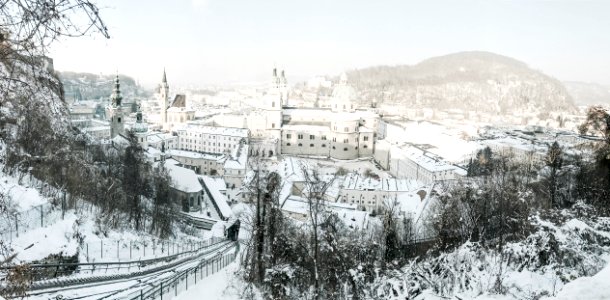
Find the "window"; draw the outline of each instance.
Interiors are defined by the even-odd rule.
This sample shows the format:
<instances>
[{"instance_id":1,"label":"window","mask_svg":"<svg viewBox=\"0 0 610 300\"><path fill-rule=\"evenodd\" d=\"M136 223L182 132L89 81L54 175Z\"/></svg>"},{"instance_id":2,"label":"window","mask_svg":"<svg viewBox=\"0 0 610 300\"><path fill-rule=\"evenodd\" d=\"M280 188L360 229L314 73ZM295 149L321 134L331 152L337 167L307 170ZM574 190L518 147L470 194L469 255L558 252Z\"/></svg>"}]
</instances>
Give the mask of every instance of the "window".
<instances>
[{"instance_id":1,"label":"window","mask_svg":"<svg viewBox=\"0 0 610 300\"><path fill-rule=\"evenodd\" d=\"M333 142L336 142L336 137L333 137Z\"/></svg>"},{"instance_id":2,"label":"window","mask_svg":"<svg viewBox=\"0 0 610 300\"><path fill-rule=\"evenodd\" d=\"M365 145L362 147L366 149L367 148L369 147L365 144Z\"/></svg>"},{"instance_id":3,"label":"window","mask_svg":"<svg viewBox=\"0 0 610 300\"><path fill-rule=\"evenodd\" d=\"M314 147L314 144L310 144L310 147Z\"/></svg>"},{"instance_id":4,"label":"window","mask_svg":"<svg viewBox=\"0 0 610 300\"><path fill-rule=\"evenodd\" d=\"M303 139L303 134L298 134L298 139Z\"/></svg>"},{"instance_id":5,"label":"window","mask_svg":"<svg viewBox=\"0 0 610 300\"><path fill-rule=\"evenodd\" d=\"M322 135L321 138L321 140L326 140L327 139L325 135Z\"/></svg>"},{"instance_id":6,"label":"window","mask_svg":"<svg viewBox=\"0 0 610 300\"><path fill-rule=\"evenodd\" d=\"M291 146L291 143L287 143L286 146Z\"/></svg>"},{"instance_id":7,"label":"window","mask_svg":"<svg viewBox=\"0 0 610 300\"><path fill-rule=\"evenodd\" d=\"M363 141L368 141L368 136L364 136L363 139Z\"/></svg>"},{"instance_id":8,"label":"window","mask_svg":"<svg viewBox=\"0 0 610 300\"><path fill-rule=\"evenodd\" d=\"M348 132L349 130L348 126L347 128L346 126L344 129L344 132Z\"/></svg>"},{"instance_id":9,"label":"window","mask_svg":"<svg viewBox=\"0 0 610 300\"><path fill-rule=\"evenodd\" d=\"M335 145L334 147L333 145L332 149L336 149Z\"/></svg>"},{"instance_id":10,"label":"window","mask_svg":"<svg viewBox=\"0 0 610 300\"><path fill-rule=\"evenodd\" d=\"M344 148L344 151L347 151L348 149L349 148Z\"/></svg>"},{"instance_id":11,"label":"window","mask_svg":"<svg viewBox=\"0 0 610 300\"><path fill-rule=\"evenodd\" d=\"M275 101L272 102L272 107L275 107Z\"/></svg>"},{"instance_id":12,"label":"window","mask_svg":"<svg viewBox=\"0 0 610 300\"><path fill-rule=\"evenodd\" d=\"M343 142L344 143L349 143L349 140L348 139L344 139Z\"/></svg>"},{"instance_id":13,"label":"window","mask_svg":"<svg viewBox=\"0 0 610 300\"><path fill-rule=\"evenodd\" d=\"M272 128L275 128L275 123L272 123Z\"/></svg>"},{"instance_id":14,"label":"window","mask_svg":"<svg viewBox=\"0 0 610 300\"><path fill-rule=\"evenodd\" d=\"M298 146L301 147L302 145L302 143L299 143Z\"/></svg>"},{"instance_id":15,"label":"window","mask_svg":"<svg viewBox=\"0 0 610 300\"><path fill-rule=\"evenodd\" d=\"M321 147L325 148L326 146L326 144L322 144Z\"/></svg>"},{"instance_id":16,"label":"window","mask_svg":"<svg viewBox=\"0 0 610 300\"><path fill-rule=\"evenodd\" d=\"M314 140L315 138L315 136L313 135L311 135L309 136L310 140Z\"/></svg>"},{"instance_id":17,"label":"window","mask_svg":"<svg viewBox=\"0 0 610 300\"><path fill-rule=\"evenodd\" d=\"M287 134L286 137L286 138L290 139L291 138L291 134Z\"/></svg>"},{"instance_id":18,"label":"window","mask_svg":"<svg viewBox=\"0 0 610 300\"><path fill-rule=\"evenodd\" d=\"M117 120L119 124L121 121L121 117L118 117Z\"/></svg>"}]
</instances>

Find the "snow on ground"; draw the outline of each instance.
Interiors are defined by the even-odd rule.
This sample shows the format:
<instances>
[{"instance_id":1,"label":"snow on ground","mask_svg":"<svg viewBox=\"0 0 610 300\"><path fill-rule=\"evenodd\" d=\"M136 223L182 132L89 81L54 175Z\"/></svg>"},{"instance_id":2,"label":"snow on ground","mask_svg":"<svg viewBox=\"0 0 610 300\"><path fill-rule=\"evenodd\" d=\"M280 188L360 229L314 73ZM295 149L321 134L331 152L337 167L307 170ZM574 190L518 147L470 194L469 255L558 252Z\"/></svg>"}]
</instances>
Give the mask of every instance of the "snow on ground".
<instances>
[{"instance_id":1,"label":"snow on ground","mask_svg":"<svg viewBox=\"0 0 610 300\"><path fill-rule=\"evenodd\" d=\"M589 218L581 212L575 214L572 209L563 211L546 213L532 218L533 231L526 239L507 243L501 255L494 249L483 247L477 243L466 243L454 250L442 253L438 256L421 258L406 265L400 272L380 281L380 286L404 293L400 295L417 299L468 299L485 300L534 299L560 300L575 299L610 299L610 233L610 218ZM388 296L383 289L378 289L386 299L396 299ZM504 292L498 296L498 286ZM579 210L585 211L586 207L580 206Z\"/></svg>"},{"instance_id":2,"label":"snow on ground","mask_svg":"<svg viewBox=\"0 0 610 300\"><path fill-rule=\"evenodd\" d=\"M24 211L39 205L45 204L48 201L34 188L30 187L26 184L19 184L18 179L13 177L7 176L2 172L0 172L0 193L8 196L9 204L15 204L18 211ZM27 175L23 180L27 182Z\"/></svg>"},{"instance_id":3,"label":"snow on ground","mask_svg":"<svg viewBox=\"0 0 610 300\"><path fill-rule=\"evenodd\" d=\"M201 299L218 300L237 300L241 299L240 294L240 288L237 287L236 280L236 272L239 268L239 260L237 259L219 272L218 272L209 276L202 280L193 287L179 294L178 295L177 300Z\"/></svg>"},{"instance_id":4,"label":"snow on ground","mask_svg":"<svg viewBox=\"0 0 610 300\"><path fill-rule=\"evenodd\" d=\"M30 261L43 259L52 253L57 253L61 252L65 256L70 256L77 253L77 245L72 238L74 231L74 225L77 218L73 213L67 213L65 218L52 225L31 230L13 240L12 244L14 251L18 253L17 259L20 261Z\"/></svg>"},{"instance_id":5,"label":"snow on ground","mask_svg":"<svg viewBox=\"0 0 610 300\"><path fill-rule=\"evenodd\" d=\"M543 298L549 300L595 300L610 299L610 264L593 276L589 277L582 277L566 284L563 288L555 297Z\"/></svg>"}]
</instances>

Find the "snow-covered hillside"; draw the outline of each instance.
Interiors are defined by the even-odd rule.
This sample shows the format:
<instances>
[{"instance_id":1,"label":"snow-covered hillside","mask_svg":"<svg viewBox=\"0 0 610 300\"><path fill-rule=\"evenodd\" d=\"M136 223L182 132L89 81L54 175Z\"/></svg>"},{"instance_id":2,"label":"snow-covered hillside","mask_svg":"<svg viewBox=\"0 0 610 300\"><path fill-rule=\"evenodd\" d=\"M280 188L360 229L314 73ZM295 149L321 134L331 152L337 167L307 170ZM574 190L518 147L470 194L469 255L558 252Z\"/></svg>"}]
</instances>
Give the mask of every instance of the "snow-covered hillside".
<instances>
[{"instance_id":1,"label":"snow-covered hillside","mask_svg":"<svg viewBox=\"0 0 610 300\"><path fill-rule=\"evenodd\" d=\"M574 210L565 210L547 215L538 215L531 220L534 230L525 240L506 244L503 249L489 249L478 243L466 243L454 250L431 257L420 257L403 268L380 277L376 280L374 291L382 299L485 299L540 299L545 296L551 299L607 299L607 292L602 292L596 284L610 279L610 218L600 218L592 217L587 214L588 208L583 205Z\"/></svg>"},{"instance_id":2,"label":"snow-covered hillside","mask_svg":"<svg viewBox=\"0 0 610 300\"><path fill-rule=\"evenodd\" d=\"M524 63L514 59L493 53L473 51L456 53L425 60L416 65L384 66L372 67L348 72L349 79L361 92L365 103L369 103L375 98L378 103L415 108L427 107L435 109L460 109L497 114L528 112L573 111L575 107L572 99L561 82L529 67Z\"/></svg>"}]
</instances>

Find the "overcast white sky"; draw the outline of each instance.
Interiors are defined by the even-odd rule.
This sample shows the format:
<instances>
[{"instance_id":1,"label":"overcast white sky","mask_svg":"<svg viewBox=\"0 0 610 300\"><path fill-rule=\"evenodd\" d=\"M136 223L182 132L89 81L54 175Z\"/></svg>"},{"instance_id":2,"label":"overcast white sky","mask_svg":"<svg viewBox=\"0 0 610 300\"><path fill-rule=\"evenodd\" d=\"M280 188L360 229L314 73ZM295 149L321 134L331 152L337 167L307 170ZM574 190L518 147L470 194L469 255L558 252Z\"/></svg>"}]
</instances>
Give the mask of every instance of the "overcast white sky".
<instances>
[{"instance_id":1,"label":"overcast white sky","mask_svg":"<svg viewBox=\"0 0 610 300\"><path fill-rule=\"evenodd\" d=\"M382 64L414 64L426 58L460 51L477 50L489 51L519 59L533 67L562 80L587 81L610 84L610 1L549 1L527 0L502 1L486 0L476 1L334 0L98 0L102 15L110 30L111 39L92 37L65 40L55 44L51 52L59 71L83 71L95 73L112 73L116 71L133 76L143 84L152 85L160 81L163 68L167 68L169 84L211 84L267 80L274 65L285 69L289 80L320 74L336 74L343 70Z\"/></svg>"}]
</instances>

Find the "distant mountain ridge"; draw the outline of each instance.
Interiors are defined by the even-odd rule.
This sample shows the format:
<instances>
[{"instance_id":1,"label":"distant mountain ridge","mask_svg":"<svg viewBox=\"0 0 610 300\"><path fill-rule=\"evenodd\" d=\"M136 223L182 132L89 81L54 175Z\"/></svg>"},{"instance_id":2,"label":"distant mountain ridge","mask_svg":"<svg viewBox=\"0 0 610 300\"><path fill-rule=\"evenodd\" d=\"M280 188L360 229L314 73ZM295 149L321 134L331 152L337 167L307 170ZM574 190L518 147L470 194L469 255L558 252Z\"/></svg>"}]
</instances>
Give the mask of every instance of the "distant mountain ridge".
<instances>
[{"instance_id":1,"label":"distant mountain ridge","mask_svg":"<svg viewBox=\"0 0 610 300\"><path fill-rule=\"evenodd\" d=\"M512 58L488 52L473 51L456 53L427 59L415 65L381 66L355 70L348 72L349 82L360 91L363 103L369 103L374 99L379 103L402 105L417 108L427 107L442 109L454 108L499 114L531 112L536 113L547 113L553 111L575 111L576 107L572 98L560 81L530 68L524 63Z\"/></svg>"},{"instance_id":2,"label":"distant mountain ridge","mask_svg":"<svg viewBox=\"0 0 610 300\"><path fill-rule=\"evenodd\" d=\"M583 82L568 81L563 83L565 84L567 90L573 98L575 103L578 105L583 105L587 106L592 105L610 105L610 86L605 86L600 84Z\"/></svg>"}]
</instances>

